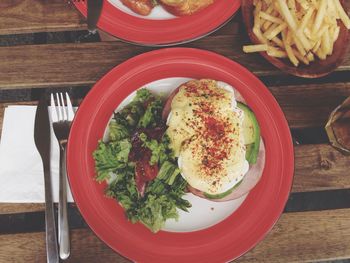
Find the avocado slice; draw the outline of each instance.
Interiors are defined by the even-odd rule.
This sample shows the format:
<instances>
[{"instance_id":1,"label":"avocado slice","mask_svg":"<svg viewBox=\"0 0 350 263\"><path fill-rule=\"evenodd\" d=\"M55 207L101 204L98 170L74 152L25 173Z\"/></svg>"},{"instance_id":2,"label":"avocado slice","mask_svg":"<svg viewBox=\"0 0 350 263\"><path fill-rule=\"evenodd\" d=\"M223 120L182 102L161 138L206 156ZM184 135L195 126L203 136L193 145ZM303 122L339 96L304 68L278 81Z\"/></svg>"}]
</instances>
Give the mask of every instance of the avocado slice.
<instances>
[{"instance_id":1,"label":"avocado slice","mask_svg":"<svg viewBox=\"0 0 350 263\"><path fill-rule=\"evenodd\" d=\"M228 190L222 193L218 194L211 194L204 192L204 196L209 199L221 199L227 196L232 193L234 189L235 189L241 184L243 180L239 181L238 183Z\"/></svg>"},{"instance_id":2,"label":"avocado slice","mask_svg":"<svg viewBox=\"0 0 350 263\"><path fill-rule=\"evenodd\" d=\"M258 155L260 146L260 128L257 120L254 113L253 112L246 104L239 102L237 102L237 106L244 112L243 128L243 132L246 148L246 160L247 160L249 164L255 164L257 160Z\"/></svg>"}]
</instances>

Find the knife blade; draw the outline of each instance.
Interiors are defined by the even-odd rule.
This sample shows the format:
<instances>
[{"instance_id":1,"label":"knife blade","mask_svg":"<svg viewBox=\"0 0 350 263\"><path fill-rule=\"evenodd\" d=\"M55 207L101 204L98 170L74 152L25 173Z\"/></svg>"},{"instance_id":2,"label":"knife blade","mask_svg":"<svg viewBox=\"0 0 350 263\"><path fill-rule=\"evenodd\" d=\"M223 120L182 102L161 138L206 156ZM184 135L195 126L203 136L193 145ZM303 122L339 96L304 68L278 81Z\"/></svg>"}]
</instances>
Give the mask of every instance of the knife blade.
<instances>
[{"instance_id":1,"label":"knife blade","mask_svg":"<svg viewBox=\"0 0 350 263\"><path fill-rule=\"evenodd\" d=\"M43 165L44 175L45 197L45 218L46 240L46 244L47 262L54 263L59 262L57 239L55 223L54 210L52 195L51 182L50 159L51 148L50 127L50 123L49 119L48 108L45 96L43 95L40 100L36 111L34 131L34 139L36 147L41 157Z\"/></svg>"},{"instance_id":2,"label":"knife blade","mask_svg":"<svg viewBox=\"0 0 350 263\"><path fill-rule=\"evenodd\" d=\"M87 19L88 29L90 33L96 33L97 29L97 23L101 14L103 4L103 0L88 0L87 3L87 9L88 7L87 14Z\"/></svg>"}]
</instances>

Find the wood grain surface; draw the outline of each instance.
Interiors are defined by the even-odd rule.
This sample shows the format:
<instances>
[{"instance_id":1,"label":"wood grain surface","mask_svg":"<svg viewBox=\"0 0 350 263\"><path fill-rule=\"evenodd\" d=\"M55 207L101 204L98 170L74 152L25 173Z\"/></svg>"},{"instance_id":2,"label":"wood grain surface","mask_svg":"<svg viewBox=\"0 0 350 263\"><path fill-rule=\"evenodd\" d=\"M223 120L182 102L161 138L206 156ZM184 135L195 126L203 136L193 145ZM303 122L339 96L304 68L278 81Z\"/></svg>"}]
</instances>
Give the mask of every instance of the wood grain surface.
<instances>
[{"instance_id":1,"label":"wood grain surface","mask_svg":"<svg viewBox=\"0 0 350 263\"><path fill-rule=\"evenodd\" d=\"M294 178L292 192L299 192L318 191L350 188L350 179L349 175L350 160L350 156L344 156L332 147L325 144L321 144L317 145L301 145L295 147L295 176ZM19 204L15 203L11 204L7 203L0 203L0 214L9 214L29 212L41 211L45 208L43 204Z\"/></svg>"},{"instance_id":2,"label":"wood grain surface","mask_svg":"<svg viewBox=\"0 0 350 263\"><path fill-rule=\"evenodd\" d=\"M350 209L341 209L337 210L332 210L312 212L308 212L286 213L282 215L280 219L265 240L264 240L255 248L244 256L237 262L317 262L327 260L341 259L350 257Z\"/></svg>"},{"instance_id":3,"label":"wood grain surface","mask_svg":"<svg viewBox=\"0 0 350 263\"><path fill-rule=\"evenodd\" d=\"M270 90L277 100L286 116L286 117L291 128L324 127L331 112L347 98L350 94L350 82L346 83L334 83L312 84L307 84L269 87Z\"/></svg>"},{"instance_id":4,"label":"wood grain surface","mask_svg":"<svg viewBox=\"0 0 350 263\"><path fill-rule=\"evenodd\" d=\"M0 47L0 89L54 87L85 85L93 84L111 69L125 60L143 52L151 50L150 48L133 46L120 42L101 42L103 43L65 44L32 45L22 46ZM258 76L284 76L282 72L270 65L257 54L245 54L242 50L242 39L238 36L211 36L184 46L204 49L216 52L240 63ZM336 70L341 71L350 70L350 52L348 52L344 61L343 65Z\"/></svg>"},{"instance_id":5,"label":"wood grain surface","mask_svg":"<svg viewBox=\"0 0 350 263\"><path fill-rule=\"evenodd\" d=\"M266 238L253 249L238 260L238 262L300 262L329 260L350 257L350 209L341 209L337 210L333 210L310 212L286 213L282 215L280 219ZM0 262L45 262L45 252L44 233L32 233L0 235ZM80 229L78 230L72 230L72 251L71 256L67 262L112 262L125 263L129 261L114 252L101 241L88 229Z\"/></svg>"},{"instance_id":6,"label":"wood grain surface","mask_svg":"<svg viewBox=\"0 0 350 263\"><path fill-rule=\"evenodd\" d=\"M332 83L308 85L298 85L280 86L268 87L277 100L282 109L291 128L296 129L315 127L324 127L330 114L330 113L350 95L350 82L346 83ZM2 121L4 109L7 104L0 104L0 133L1 135ZM15 102L9 104L16 104Z\"/></svg>"},{"instance_id":7,"label":"wood grain surface","mask_svg":"<svg viewBox=\"0 0 350 263\"><path fill-rule=\"evenodd\" d=\"M316 191L340 189L350 189L350 178L349 174L350 162L350 156L346 156L333 148L332 146L324 144L320 144L318 145L301 145L294 147L295 153L295 174L293 184L292 192L303 192Z\"/></svg>"},{"instance_id":8,"label":"wood grain surface","mask_svg":"<svg viewBox=\"0 0 350 263\"><path fill-rule=\"evenodd\" d=\"M1 0L0 5L0 35L26 33L50 31L56 31L73 30L86 29L83 17L76 11L74 7L65 0Z\"/></svg>"},{"instance_id":9,"label":"wood grain surface","mask_svg":"<svg viewBox=\"0 0 350 263\"><path fill-rule=\"evenodd\" d=\"M35 212L44 211L45 207L45 204L43 203L0 203L0 215L3 214L13 214L20 213Z\"/></svg>"}]
</instances>

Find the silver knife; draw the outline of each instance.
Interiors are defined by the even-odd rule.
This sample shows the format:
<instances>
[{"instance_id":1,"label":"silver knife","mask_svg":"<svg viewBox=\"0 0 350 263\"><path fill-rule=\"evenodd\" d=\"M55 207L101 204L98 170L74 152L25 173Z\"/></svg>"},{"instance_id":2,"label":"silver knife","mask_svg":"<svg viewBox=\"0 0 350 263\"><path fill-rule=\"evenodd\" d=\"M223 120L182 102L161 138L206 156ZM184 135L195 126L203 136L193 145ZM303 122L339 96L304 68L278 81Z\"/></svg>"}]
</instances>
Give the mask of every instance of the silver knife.
<instances>
[{"instance_id":1,"label":"silver knife","mask_svg":"<svg viewBox=\"0 0 350 263\"><path fill-rule=\"evenodd\" d=\"M101 14L103 4L103 0L88 0L87 3L87 9L88 7L87 14L87 19L88 29L91 34L95 34L97 31L97 25L99 18Z\"/></svg>"},{"instance_id":2,"label":"silver knife","mask_svg":"<svg viewBox=\"0 0 350 263\"><path fill-rule=\"evenodd\" d=\"M51 145L50 132L50 124L48 112L48 108L45 96L42 96L40 100L36 111L34 132L34 136L35 144L37 149L40 154L43 164L44 175L45 195L45 217L46 239L46 244L47 262L52 263L58 263L59 261L57 238L56 231L55 222L53 201L52 196L51 181L50 160Z\"/></svg>"}]
</instances>

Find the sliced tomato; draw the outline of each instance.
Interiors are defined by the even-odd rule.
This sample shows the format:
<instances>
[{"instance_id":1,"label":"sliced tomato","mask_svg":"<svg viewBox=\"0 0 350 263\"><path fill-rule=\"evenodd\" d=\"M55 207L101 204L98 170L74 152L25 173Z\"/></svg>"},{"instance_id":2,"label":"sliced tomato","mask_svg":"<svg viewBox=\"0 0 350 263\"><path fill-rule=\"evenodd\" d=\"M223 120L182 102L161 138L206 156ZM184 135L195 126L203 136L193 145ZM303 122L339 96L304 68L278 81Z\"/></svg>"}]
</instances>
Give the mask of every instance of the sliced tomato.
<instances>
[{"instance_id":1,"label":"sliced tomato","mask_svg":"<svg viewBox=\"0 0 350 263\"><path fill-rule=\"evenodd\" d=\"M158 173L158 166L157 164L153 165L150 165L149 160L150 162L150 157L146 155L144 159L141 160L136 162L135 171L135 178L136 186L141 196L143 196L145 191L145 189L147 182L151 181L156 178L156 177Z\"/></svg>"}]
</instances>

